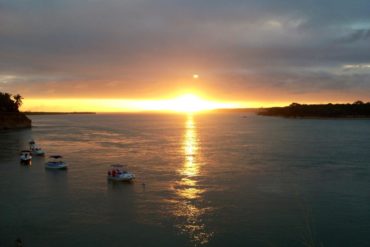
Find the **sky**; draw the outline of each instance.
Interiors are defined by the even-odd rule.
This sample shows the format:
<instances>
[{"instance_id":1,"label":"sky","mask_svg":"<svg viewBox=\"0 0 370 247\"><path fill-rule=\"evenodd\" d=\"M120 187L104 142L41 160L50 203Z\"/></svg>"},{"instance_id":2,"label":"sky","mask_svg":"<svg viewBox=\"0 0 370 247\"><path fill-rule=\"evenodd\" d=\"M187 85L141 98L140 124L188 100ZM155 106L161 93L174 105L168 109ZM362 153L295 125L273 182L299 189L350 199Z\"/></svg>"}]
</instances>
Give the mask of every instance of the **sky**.
<instances>
[{"instance_id":1,"label":"sky","mask_svg":"<svg viewBox=\"0 0 370 247\"><path fill-rule=\"evenodd\" d=\"M307 0L303 1L291 0L118 0L0 0L0 91L20 94L24 97L25 109L46 109L51 99L76 100L144 100L167 99L190 93L195 94L205 99L223 102L235 102L241 106L266 106L286 104L293 102L307 103L352 102L356 100L370 101L370 0Z\"/></svg>"}]
</instances>

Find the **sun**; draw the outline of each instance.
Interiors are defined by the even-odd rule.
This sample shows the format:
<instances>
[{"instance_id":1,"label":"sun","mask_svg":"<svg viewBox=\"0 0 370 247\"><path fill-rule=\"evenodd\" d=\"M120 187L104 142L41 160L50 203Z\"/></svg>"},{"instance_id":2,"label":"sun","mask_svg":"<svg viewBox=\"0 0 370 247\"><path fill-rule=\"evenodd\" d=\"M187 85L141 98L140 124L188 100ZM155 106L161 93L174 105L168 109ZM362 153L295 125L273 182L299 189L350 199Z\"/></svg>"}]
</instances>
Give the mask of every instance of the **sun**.
<instances>
[{"instance_id":1,"label":"sun","mask_svg":"<svg viewBox=\"0 0 370 247\"><path fill-rule=\"evenodd\" d=\"M213 102L207 101L200 98L199 96L189 93L190 94L185 94L178 97L174 99L169 102L170 104L168 107L170 110L180 112L197 112L201 111L210 110L217 108L217 104Z\"/></svg>"},{"instance_id":2,"label":"sun","mask_svg":"<svg viewBox=\"0 0 370 247\"><path fill-rule=\"evenodd\" d=\"M199 96L195 94L191 93L186 93L174 98L167 99L147 100L142 101L132 102L132 108L139 109L146 111L157 111L168 112L191 113L214 110L221 108L235 108L236 105L233 103L222 102L216 101L212 101L207 99L203 99Z\"/></svg>"}]
</instances>

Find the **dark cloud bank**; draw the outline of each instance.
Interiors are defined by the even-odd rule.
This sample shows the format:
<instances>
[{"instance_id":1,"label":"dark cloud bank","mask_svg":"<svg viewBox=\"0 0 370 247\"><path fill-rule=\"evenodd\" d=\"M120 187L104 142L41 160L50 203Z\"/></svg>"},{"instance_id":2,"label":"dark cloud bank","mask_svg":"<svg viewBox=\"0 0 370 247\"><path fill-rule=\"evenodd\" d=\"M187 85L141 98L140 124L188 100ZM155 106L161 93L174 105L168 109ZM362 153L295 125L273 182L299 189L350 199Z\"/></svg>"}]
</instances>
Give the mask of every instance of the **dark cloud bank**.
<instances>
[{"instance_id":1,"label":"dark cloud bank","mask_svg":"<svg viewBox=\"0 0 370 247\"><path fill-rule=\"evenodd\" d=\"M327 92L327 100L343 98L369 97L370 81L370 6L369 0L347 1L342 0L284 1L269 0L251 1L231 0L227 1L159 0L129 0L125 1L113 0L56 0L40 1L0 0L0 90L19 91L31 97L42 97L47 90L51 95L94 97L104 96L121 97L155 97L162 89L170 90L189 86L188 78L195 72L201 74L201 78L194 87L200 86L216 95L257 100L285 100L280 97L309 99L316 96L324 101L326 96L318 96Z\"/></svg>"}]
</instances>

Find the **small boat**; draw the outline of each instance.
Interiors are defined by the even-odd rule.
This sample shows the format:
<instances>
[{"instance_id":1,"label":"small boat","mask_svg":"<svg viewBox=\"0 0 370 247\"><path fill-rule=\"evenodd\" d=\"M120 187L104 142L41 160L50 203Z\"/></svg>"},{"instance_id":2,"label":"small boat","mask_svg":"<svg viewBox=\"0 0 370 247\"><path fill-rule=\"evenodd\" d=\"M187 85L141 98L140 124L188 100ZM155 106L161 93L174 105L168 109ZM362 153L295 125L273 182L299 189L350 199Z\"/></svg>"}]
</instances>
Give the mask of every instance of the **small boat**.
<instances>
[{"instance_id":1,"label":"small boat","mask_svg":"<svg viewBox=\"0 0 370 247\"><path fill-rule=\"evenodd\" d=\"M38 146L37 145L34 140L31 140L29 143L30 149L32 153L38 156L44 156L45 154L45 152Z\"/></svg>"},{"instance_id":2,"label":"small boat","mask_svg":"<svg viewBox=\"0 0 370 247\"><path fill-rule=\"evenodd\" d=\"M45 168L48 169L67 169L68 166L67 165L62 159L63 157L60 155L51 155L53 156L49 156L49 161L45 164Z\"/></svg>"},{"instance_id":3,"label":"small boat","mask_svg":"<svg viewBox=\"0 0 370 247\"><path fill-rule=\"evenodd\" d=\"M21 164L28 165L30 165L31 164L32 156L30 151L28 150L23 150L22 152L21 150L20 156L20 160Z\"/></svg>"},{"instance_id":4,"label":"small boat","mask_svg":"<svg viewBox=\"0 0 370 247\"><path fill-rule=\"evenodd\" d=\"M135 175L132 173L126 170L123 165L117 164L116 165L112 165L108 171L107 175L107 179L113 181L117 181L130 182L134 180L135 179Z\"/></svg>"}]
</instances>

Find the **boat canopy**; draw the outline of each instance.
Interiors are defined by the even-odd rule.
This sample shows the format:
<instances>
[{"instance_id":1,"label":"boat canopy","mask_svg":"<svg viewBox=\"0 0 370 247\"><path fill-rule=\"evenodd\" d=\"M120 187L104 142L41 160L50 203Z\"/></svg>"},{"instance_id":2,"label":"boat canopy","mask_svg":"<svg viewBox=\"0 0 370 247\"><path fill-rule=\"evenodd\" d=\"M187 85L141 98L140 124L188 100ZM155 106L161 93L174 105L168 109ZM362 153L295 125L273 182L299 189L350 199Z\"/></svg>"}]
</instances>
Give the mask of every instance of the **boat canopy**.
<instances>
[{"instance_id":1,"label":"boat canopy","mask_svg":"<svg viewBox=\"0 0 370 247\"><path fill-rule=\"evenodd\" d=\"M48 157L50 158L54 158L55 159L62 158L62 156L60 155L52 155Z\"/></svg>"}]
</instances>

